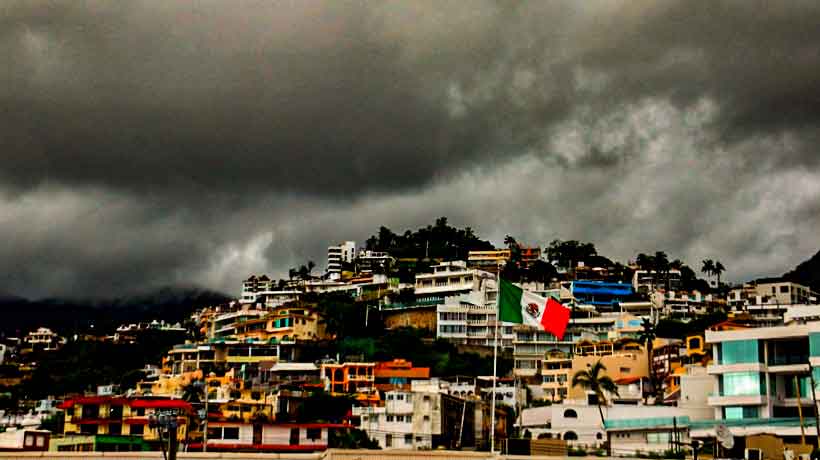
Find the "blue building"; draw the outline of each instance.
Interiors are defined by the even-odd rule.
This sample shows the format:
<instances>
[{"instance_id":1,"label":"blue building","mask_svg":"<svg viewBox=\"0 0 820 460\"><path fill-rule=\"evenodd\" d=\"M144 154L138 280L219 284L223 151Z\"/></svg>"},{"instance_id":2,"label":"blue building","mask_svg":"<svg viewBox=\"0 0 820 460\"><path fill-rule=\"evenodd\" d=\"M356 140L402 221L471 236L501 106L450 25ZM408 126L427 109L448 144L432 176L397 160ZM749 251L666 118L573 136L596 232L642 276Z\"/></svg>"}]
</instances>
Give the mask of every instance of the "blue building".
<instances>
[{"instance_id":1,"label":"blue building","mask_svg":"<svg viewBox=\"0 0 820 460\"><path fill-rule=\"evenodd\" d=\"M631 284L621 283L615 283L599 281L581 281L572 281L571 290L575 303L593 305L604 310L614 310L619 306L621 302L626 301L633 297L635 293Z\"/></svg>"}]
</instances>

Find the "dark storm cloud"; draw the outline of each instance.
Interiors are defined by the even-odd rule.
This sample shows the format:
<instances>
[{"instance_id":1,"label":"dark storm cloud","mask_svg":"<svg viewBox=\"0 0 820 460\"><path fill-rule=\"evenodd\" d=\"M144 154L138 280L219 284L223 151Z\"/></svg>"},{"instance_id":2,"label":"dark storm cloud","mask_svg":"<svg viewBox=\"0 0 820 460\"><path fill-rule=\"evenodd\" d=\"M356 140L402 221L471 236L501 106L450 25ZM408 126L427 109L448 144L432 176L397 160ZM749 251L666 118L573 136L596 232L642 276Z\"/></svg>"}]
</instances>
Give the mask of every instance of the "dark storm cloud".
<instances>
[{"instance_id":1,"label":"dark storm cloud","mask_svg":"<svg viewBox=\"0 0 820 460\"><path fill-rule=\"evenodd\" d=\"M815 2L469 2L63 2L11 1L0 4L0 59L9 64L0 68L0 239L0 259L16 261L0 271L0 289L30 294L112 292L172 282L194 282L230 289L251 270L280 274L310 258L323 265L323 247L337 239L363 239L383 223L397 229L416 228L443 214L499 240L508 232L542 244L556 237L592 239L607 253L626 260L637 250L665 249L678 258L720 257L736 277L786 269L819 245L806 229L817 223L820 98L820 5Z\"/></svg>"}]
</instances>

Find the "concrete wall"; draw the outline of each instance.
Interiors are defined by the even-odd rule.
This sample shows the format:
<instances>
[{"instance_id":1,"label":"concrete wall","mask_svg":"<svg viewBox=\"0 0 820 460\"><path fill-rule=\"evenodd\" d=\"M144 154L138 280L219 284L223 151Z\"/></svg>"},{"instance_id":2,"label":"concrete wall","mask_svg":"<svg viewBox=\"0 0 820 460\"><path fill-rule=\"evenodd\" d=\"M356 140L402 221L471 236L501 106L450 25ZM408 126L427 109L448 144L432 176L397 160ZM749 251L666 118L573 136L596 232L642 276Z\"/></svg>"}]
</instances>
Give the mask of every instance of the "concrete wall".
<instances>
[{"instance_id":1,"label":"concrete wall","mask_svg":"<svg viewBox=\"0 0 820 460\"><path fill-rule=\"evenodd\" d=\"M408 326L425 329L435 333L437 329L437 317L436 306L424 307L396 310L384 310L382 314L386 328L391 329Z\"/></svg>"}]
</instances>

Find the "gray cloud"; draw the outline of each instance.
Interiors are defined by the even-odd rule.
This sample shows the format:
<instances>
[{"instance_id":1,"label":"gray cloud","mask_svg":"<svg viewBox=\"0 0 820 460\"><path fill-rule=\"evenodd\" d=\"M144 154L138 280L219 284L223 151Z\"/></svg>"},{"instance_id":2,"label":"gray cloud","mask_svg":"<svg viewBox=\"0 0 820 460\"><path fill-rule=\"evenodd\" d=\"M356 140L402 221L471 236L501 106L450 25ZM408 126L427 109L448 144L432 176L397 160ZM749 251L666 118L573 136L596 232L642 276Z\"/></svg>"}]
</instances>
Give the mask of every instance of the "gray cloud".
<instances>
[{"instance_id":1,"label":"gray cloud","mask_svg":"<svg viewBox=\"0 0 820 460\"><path fill-rule=\"evenodd\" d=\"M230 290L251 270L280 274L310 258L322 264L325 245L338 239L363 239L383 223L396 229L416 228L443 214L499 242L507 232L541 244L557 237L593 240L604 252L624 260L638 251L667 250L673 257L722 259L734 279L781 272L816 251L820 182L816 150L820 112L820 6L813 2L711 2L528 2L522 3L464 2L255 2L10 2L0 5L0 58L11 64L0 70L0 242L0 259L13 262L0 269L0 290L32 295L118 293L166 283L198 283Z\"/></svg>"}]
</instances>

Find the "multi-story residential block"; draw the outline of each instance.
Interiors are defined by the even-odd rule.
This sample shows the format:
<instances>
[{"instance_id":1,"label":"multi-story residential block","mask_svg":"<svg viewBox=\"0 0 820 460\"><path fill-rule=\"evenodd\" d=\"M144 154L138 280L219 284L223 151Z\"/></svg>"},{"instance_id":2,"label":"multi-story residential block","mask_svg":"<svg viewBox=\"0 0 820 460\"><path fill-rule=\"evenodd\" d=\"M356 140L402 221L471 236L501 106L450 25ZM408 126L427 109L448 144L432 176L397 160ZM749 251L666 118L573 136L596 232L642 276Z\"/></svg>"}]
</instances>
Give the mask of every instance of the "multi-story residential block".
<instances>
[{"instance_id":1,"label":"multi-story residential block","mask_svg":"<svg viewBox=\"0 0 820 460\"><path fill-rule=\"evenodd\" d=\"M449 297L436 307L437 319L437 337L456 343L480 346L494 346L495 342L496 326L498 329L498 345L502 348L508 348L513 346L514 334L514 325L507 323L497 323L496 318L497 291L493 280L484 280L479 285L478 289L457 296Z\"/></svg>"},{"instance_id":2,"label":"multi-story residential block","mask_svg":"<svg viewBox=\"0 0 820 460\"><path fill-rule=\"evenodd\" d=\"M813 407L809 371L813 373L816 381L820 379L820 340L820 323L813 322L804 324L730 330L707 330L705 339L712 347L713 363L707 367L708 374L718 377L708 402L714 409L716 419L768 419L798 416L798 404L808 407Z\"/></svg>"},{"instance_id":3,"label":"multi-story residential block","mask_svg":"<svg viewBox=\"0 0 820 460\"><path fill-rule=\"evenodd\" d=\"M413 367L412 362L402 359L395 359L391 361L377 363L374 369L374 380L376 388L380 391L401 390L409 390L413 380L425 380L430 378L430 368L426 367Z\"/></svg>"},{"instance_id":4,"label":"multi-story residential block","mask_svg":"<svg viewBox=\"0 0 820 460\"><path fill-rule=\"evenodd\" d=\"M287 342L283 341L276 343L228 340L199 344L182 344L175 346L170 350L163 362L163 375L176 376L201 370L206 376L211 372L223 373L232 370L236 371L236 376L250 378L259 375L266 364L271 366L280 361L293 361L296 343L291 341Z\"/></svg>"},{"instance_id":5,"label":"multi-story residential block","mask_svg":"<svg viewBox=\"0 0 820 460\"><path fill-rule=\"evenodd\" d=\"M359 427L367 432L369 436L376 440L382 448L388 449L392 448L415 449L432 448L432 438L428 436L417 435L414 431L414 417L424 417L424 414L414 414L414 394L409 388L405 390L392 390L385 393L384 405L379 407L368 406L354 407L352 413L354 417L359 417Z\"/></svg>"},{"instance_id":6,"label":"multi-story residential block","mask_svg":"<svg viewBox=\"0 0 820 460\"><path fill-rule=\"evenodd\" d=\"M690 292L682 291L672 291L659 290L652 291L649 295L654 307L665 315L680 318L692 318L710 313L713 309L724 305L722 301L718 302L716 298L710 294L705 295L697 291Z\"/></svg>"},{"instance_id":7,"label":"multi-story residential block","mask_svg":"<svg viewBox=\"0 0 820 460\"><path fill-rule=\"evenodd\" d=\"M241 300L244 303L251 303L256 301L256 294L260 292L271 291L275 290L274 282L267 275L264 274L260 275L252 275L243 281L242 287Z\"/></svg>"},{"instance_id":8,"label":"multi-story residential block","mask_svg":"<svg viewBox=\"0 0 820 460\"><path fill-rule=\"evenodd\" d=\"M495 276L489 273L467 268L466 262L462 261L453 261L431 266L433 273L416 273L415 278L415 293L418 301L443 303L446 298L462 294L466 294L473 290L481 290L483 282L487 280L494 280Z\"/></svg>"},{"instance_id":9,"label":"multi-story residential block","mask_svg":"<svg viewBox=\"0 0 820 460\"><path fill-rule=\"evenodd\" d=\"M220 312L213 315L207 320L207 336L212 339L232 337L236 335L237 331L237 325L247 321L262 318L269 312L264 309L258 309L248 305L243 305L240 309L233 311Z\"/></svg>"},{"instance_id":10,"label":"multi-story residential block","mask_svg":"<svg viewBox=\"0 0 820 460\"><path fill-rule=\"evenodd\" d=\"M395 260L395 259L386 252L361 249L355 259L356 269L358 273L368 274L381 271L390 266Z\"/></svg>"},{"instance_id":11,"label":"multi-story residential block","mask_svg":"<svg viewBox=\"0 0 820 460\"><path fill-rule=\"evenodd\" d=\"M255 340L268 341L272 339L279 341L300 340L321 340L329 338L325 331L325 325L320 315L314 308L307 306L288 305L275 308L260 318L239 321L232 325L235 332L230 337L240 340L246 340L251 339Z\"/></svg>"},{"instance_id":12,"label":"multi-story residential block","mask_svg":"<svg viewBox=\"0 0 820 460\"><path fill-rule=\"evenodd\" d=\"M504 266L511 256L511 251L508 249L499 249L495 250L469 251L467 263L468 267L482 270L493 273L498 273L500 269Z\"/></svg>"},{"instance_id":13,"label":"multi-story residential block","mask_svg":"<svg viewBox=\"0 0 820 460\"><path fill-rule=\"evenodd\" d=\"M569 382L571 381L572 359L570 354L559 350L555 350L547 353L542 363L541 373L542 379L542 387L545 397L553 402L558 401L562 401L568 396Z\"/></svg>"},{"instance_id":14,"label":"multi-story residential block","mask_svg":"<svg viewBox=\"0 0 820 460\"><path fill-rule=\"evenodd\" d=\"M623 283L613 283L598 281L592 281L578 280L571 283L571 288L572 296L576 304L582 304L594 306L597 311L620 311L619 306L621 302L633 300L634 292L631 285Z\"/></svg>"},{"instance_id":15,"label":"multi-story residential block","mask_svg":"<svg viewBox=\"0 0 820 460\"><path fill-rule=\"evenodd\" d=\"M49 328L41 327L34 331L33 331L26 335L23 341L29 347L34 350L41 351L52 351L57 350L66 343L66 339L60 336Z\"/></svg>"},{"instance_id":16,"label":"multi-story residential block","mask_svg":"<svg viewBox=\"0 0 820 460\"><path fill-rule=\"evenodd\" d=\"M374 372L376 365L375 363L347 362L343 363L321 363L320 376L325 383L325 387L326 391L337 394L372 393L375 388L375 377Z\"/></svg>"},{"instance_id":17,"label":"multi-story residential block","mask_svg":"<svg viewBox=\"0 0 820 460\"><path fill-rule=\"evenodd\" d=\"M653 270L635 270L633 273L632 286L635 292L643 294L648 294L656 290L662 289L666 290L677 291L681 289L681 272L676 269L671 269L666 272L657 272Z\"/></svg>"},{"instance_id":18,"label":"multi-story residential block","mask_svg":"<svg viewBox=\"0 0 820 460\"><path fill-rule=\"evenodd\" d=\"M330 279L339 279L341 275L343 263L352 263L356 255L356 245L354 241L346 241L337 245L331 246L328 247L327 258L327 272Z\"/></svg>"},{"instance_id":19,"label":"multi-story residential block","mask_svg":"<svg viewBox=\"0 0 820 460\"><path fill-rule=\"evenodd\" d=\"M730 290L727 303L735 311L742 311L747 310L749 306L782 306L817 303L815 298L808 287L800 284L779 279L763 279L745 284L741 287Z\"/></svg>"},{"instance_id":20,"label":"multi-story residential block","mask_svg":"<svg viewBox=\"0 0 820 460\"><path fill-rule=\"evenodd\" d=\"M142 450L145 443L159 449L159 432L148 425L149 417L159 411L176 411L179 415L178 419L177 438L184 441L187 429L187 422L193 411L190 403L177 399L161 399L127 398L107 396L96 396L67 399L60 406L65 412L64 434L107 435L103 438L97 437L96 442L97 450L115 450L115 446L105 446L106 443L116 444L121 448ZM139 442L128 442L129 438Z\"/></svg>"}]
</instances>

